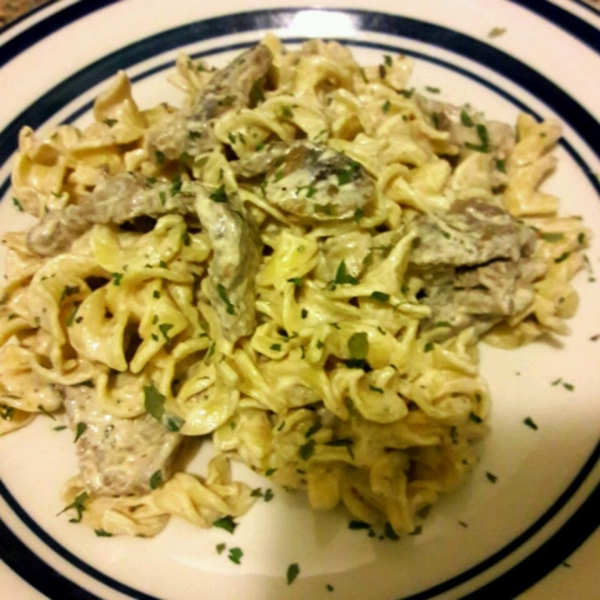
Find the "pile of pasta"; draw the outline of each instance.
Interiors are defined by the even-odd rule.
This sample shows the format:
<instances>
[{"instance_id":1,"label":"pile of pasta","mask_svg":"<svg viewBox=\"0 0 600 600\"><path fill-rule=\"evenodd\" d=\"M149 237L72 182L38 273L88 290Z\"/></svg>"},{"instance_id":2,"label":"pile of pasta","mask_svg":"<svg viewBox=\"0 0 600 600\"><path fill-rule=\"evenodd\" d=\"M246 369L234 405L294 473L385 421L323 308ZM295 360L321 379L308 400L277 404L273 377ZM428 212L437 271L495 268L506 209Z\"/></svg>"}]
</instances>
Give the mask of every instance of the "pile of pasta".
<instances>
[{"instance_id":1,"label":"pile of pasta","mask_svg":"<svg viewBox=\"0 0 600 600\"><path fill-rule=\"evenodd\" d=\"M6 234L8 280L2 292L0 311L0 433L26 426L37 414L61 410L64 386L93 385L100 408L113 415L131 419L146 413L143 388L153 385L165 399L165 410L180 419L183 436L212 436L216 454L205 476L180 471L147 495L117 498L88 495L79 476L68 482L66 499L86 524L112 534L155 535L173 514L207 528L221 515L243 515L256 499L248 485L230 480L229 459L238 460L288 491L306 490L311 508L324 511L344 504L354 519L370 524L389 523L397 534L413 532L428 507L462 482L477 462L476 444L487 432L491 394L478 370L477 337L470 327L443 342L432 341L419 328L431 310L414 296L417 289L406 275L412 237L393 237L409 216L449 206L455 199L499 199L513 216L525 220L539 232L535 253L548 264L544 274L534 282L535 302L485 333L485 341L510 349L549 333L567 334L564 322L576 310L577 294L568 282L583 265L584 226L578 217L557 217L558 200L537 188L555 167L556 159L549 153L560 136L560 125L520 114L516 128L517 142L500 171L488 154L477 151L458 163L450 159L461 152L418 105L408 85L414 62L406 56L385 57L383 64L362 69L345 46L319 41L305 42L301 51L286 51L275 36L263 40L274 56L264 101L256 107L225 112L214 125L219 144L204 155L161 166L148 153L146 139L149 129L169 117L173 109L163 104L143 111L135 102L128 77L122 72L94 104L94 122L83 130L65 124L37 135L27 127L21 131L12 182L15 206L36 218L77 203L108 177L128 171L159 180L199 181L238 194L256 222L265 248L255 283L257 324L253 334L233 344L220 337L216 312L202 292L212 246L205 230L190 231L184 215L167 214L146 233L112 225L94 225L66 252L48 259L28 250L25 231ZM324 143L362 165L377 183L374 203L358 218L304 225L266 201L259 188L239 183L230 163L275 140L290 144L299 138ZM323 266L323 252L342 261L365 239L372 249L359 281L340 278ZM203 62L181 55L171 80L191 98L213 75ZM133 353L130 348L133 335L139 339Z\"/></svg>"}]
</instances>

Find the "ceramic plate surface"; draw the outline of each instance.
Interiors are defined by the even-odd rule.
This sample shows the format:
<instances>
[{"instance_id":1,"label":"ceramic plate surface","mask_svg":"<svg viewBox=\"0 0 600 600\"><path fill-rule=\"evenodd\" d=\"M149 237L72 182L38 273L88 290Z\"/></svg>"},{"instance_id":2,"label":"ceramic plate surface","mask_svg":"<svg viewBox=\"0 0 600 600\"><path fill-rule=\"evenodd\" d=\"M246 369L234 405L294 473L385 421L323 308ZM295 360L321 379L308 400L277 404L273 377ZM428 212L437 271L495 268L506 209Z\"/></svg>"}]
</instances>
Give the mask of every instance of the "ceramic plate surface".
<instances>
[{"instance_id":1,"label":"ceramic plate surface","mask_svg":"<svg viewBox=\"0 0 600 600\"><path fill-rule=\"evenodd\" d=\"M233 541L223 529L200 530L175 518L156 539L97 538L93 531L56 516L61 509L60 486L77 471L71 435L55 432L47 416L0 440L0 556L11 569L37 589L26 592L32 597L71 598L258 600L341 598L346 599L510 598L518 595L557 567L568 571L568 557L592 534L598 523L600 402L600 323L599 285L592 272L600 270L599 128L600 16L589 4L566 1L434 0L320 0L318 9L304 2L270 0L190 1L139 0L79 2L57 1L12 26L0 36L0 198L1 233L26 226L29 221L11 206L9 174L20 126L44 128L61 123L85 124L91 122L91 102L119 68L128 71L138 103L145 107L164 100L180 101L165 80L179 49L219 66L271 30L293 46L310 37L334 38L348 45L361 63L379 64L383 53L404 53L416 58L413 86L441 88L441 100L478 106L491 118L514 122L520 110L561 119L565 134L558 148L559 170L543 185L562 199L562 212L581 215L596 234L588 253L590 267L574 281L581 298L578 314L569 322L573 334L554 343L542 342L511 352L482 348L482 371L489 383L493 397L492 431L485 443L480 464L464 487L440 501L428 518L421 534L397 542L373 540L362 532L349 531L345 513L313 514L303 495L276 490L273 502L256 504L234 533L235 544L245 551L240 567L215 552L215 544ZM23 583L6 568L0 578L3 598L25 598ZM590 582L573 568L569 583L573 598L594 598ZM256 487L266 482L239 465L233 473ZM302 572L292 586L287 585L285 574L290 563L298 563ZM200 473L210 449L206 446L191 467ZM488 37L492 28L506 28L502 36ZM527 416L535 420L537 431L522 423ZM550 384L558 378L574 387ZM493 473L498 481L491 483L485 473Z\"/></svg>"}]
</instances>

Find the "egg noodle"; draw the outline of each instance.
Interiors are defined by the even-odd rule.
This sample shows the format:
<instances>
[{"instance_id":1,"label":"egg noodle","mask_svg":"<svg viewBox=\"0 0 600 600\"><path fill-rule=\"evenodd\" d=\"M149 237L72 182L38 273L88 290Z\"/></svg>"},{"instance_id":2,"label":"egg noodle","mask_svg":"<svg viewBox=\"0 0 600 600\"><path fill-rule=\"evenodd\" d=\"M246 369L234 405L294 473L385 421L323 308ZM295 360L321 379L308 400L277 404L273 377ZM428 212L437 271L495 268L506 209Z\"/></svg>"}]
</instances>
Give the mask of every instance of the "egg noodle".
<instances>
[{"instance_id":1,"label":"egg noodle","mask_svg":"<svg viewBox=\"0 0 600 600\"><path fill-rule=\"evenodd\" d=\"M396 534L412 533L439 496L461 484L477 462L475 444L487 431L491 395L477 368L479 338L502 348L514 348L546 334L568 334L564 321L577 309L577 294L568 282L582 266L589 233L578 217L557 217L558 200L537 188L557 162L550 153L562 133L557 123L520 115L515 129L490 121L467 104L456 111L407 87L414 63L406 56L384 56L380 65L361 68L345 46L313 40L289 52L269 34L260 46L269 50L268 76L256 99L240 106L222 94L216 105L232 104L201 123L193 105L217 75L202 62L180 55L171 79L189 98L179 111L164 104L142 111L132 97L130 81L122 71L94 104L94 122L83 130L64 124L37 136L29 127L21 131L12 181L15 206L44 223L54 216L53 244L65 223L82 222L72 243L54 253L37 251L30 231L7 233L7 276L0 307L0 434L21 428L41 413L60 413L67 399L78 394L104 415L134 423L147 418L174 437L211 436L216 451L205 476L184 472L181 467L157 469L136 493L110 494L86 484L86 468L66 485L67 514L107 534L156 535L174 514L205 528L224 515L246 514L258 496L248 485L230 480L229 459L238 460L288 491L306 490L311 507L323 511L344 504L354 519L372 525L389 523ZM524 239L498 262L495 253L466 267L428 255L456 232L472 235L455 206L483 215L485 205L495 210L490 222L506 221L494 236L474 234L481 244L492 243L512 227ZM137 196L153 208L133 214L133 219L91 218L94 203L113 193L110 182L143 187ZM483 268L518 268L507 310L465 306L506 280L506 274L486 284ZM80 455L104 451L91 422L70 419ZM163 139L180 119L195 113L196 125L183 130L185 152L175 156ZM478 276L474 286L459 281ZM210 134L211 144L196 147Z\"/></svg>"}]
</instances>

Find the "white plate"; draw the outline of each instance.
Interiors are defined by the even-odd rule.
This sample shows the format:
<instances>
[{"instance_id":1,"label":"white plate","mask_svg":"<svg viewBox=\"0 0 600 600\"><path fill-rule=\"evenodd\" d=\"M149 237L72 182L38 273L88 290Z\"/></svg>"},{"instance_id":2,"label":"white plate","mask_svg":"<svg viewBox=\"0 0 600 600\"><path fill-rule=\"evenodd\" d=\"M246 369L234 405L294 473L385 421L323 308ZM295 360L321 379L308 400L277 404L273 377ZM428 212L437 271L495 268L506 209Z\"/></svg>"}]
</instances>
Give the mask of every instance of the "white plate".
<instances>
[{"instance_id":1,"label":"white plate","mask_svg":"<svg viewBox=\"0 0 600 600\"><path fill-rule=\"evenodd\" d=\"M397 542L372 540L362 533L348 530L345 514L313 514L302 495L277 490L273 502L259 504L245 517L232 538L222 530L198 530L176 519L155 539L96 538L92 531L55 516L61 508L60 486L76 469L70 435L54 432L48 418L38 418L32 426L0 439L0 474L1 558L36 589L53 598L292 599L296 598L391 599L514 597L559 566L561 585L579 599L596 598L592 570L562 565L598 526L600 343L589 339L600 332L598 286L583 272L575 281L582 303L571 325L574 333L556 344L538 343L510 353L484 348L482 369L493 391L492 432L486 442L481 463L465 487L439 502L420 534ZM478 0L429 1L375 0L320 1L328 10L307 9L303 2L273 0L185 1L144 0L79 2L67 0L51 4L2 33L0 131L0 230L22 228L27 220L11 206L8 178L18 130L24 124L39 128L62 122L89 123L91 101L116 70L123 67L135 82L134 95L143 106L175 97L164 77L179 48L219 64L270 29L285 39L324 37L345 40L362 62L379 62L382 52L403 52L417 57L413 86L439 86L443 99L482 107L489 116L513 122L519 110L562 119L565 134L557 153L561 166L545 187L562 198L563 212L583 215L587 225L600 234L598 109L600 102L599 16L587 4L569 2ZM5 569L0 572L0 587L5 598L39 597ZM217 542L233 542L244 550L243 565L237 566L215 552ZM302 572L291 587L285 583L286 568L296 561ZM600 269L598 241L594 241L588 255L593 268ZM573 392L550 383L559 376L576 387ZM260 479L240 467L235 474L254 483ZM522 423L529 415L540 426L536 432ZM502 37L487 37L494 27L507 28ZM495 485L486 478L486 471L499 477ZM598 549L598 533L589 547Z\"/></svg>"}]
</instances>

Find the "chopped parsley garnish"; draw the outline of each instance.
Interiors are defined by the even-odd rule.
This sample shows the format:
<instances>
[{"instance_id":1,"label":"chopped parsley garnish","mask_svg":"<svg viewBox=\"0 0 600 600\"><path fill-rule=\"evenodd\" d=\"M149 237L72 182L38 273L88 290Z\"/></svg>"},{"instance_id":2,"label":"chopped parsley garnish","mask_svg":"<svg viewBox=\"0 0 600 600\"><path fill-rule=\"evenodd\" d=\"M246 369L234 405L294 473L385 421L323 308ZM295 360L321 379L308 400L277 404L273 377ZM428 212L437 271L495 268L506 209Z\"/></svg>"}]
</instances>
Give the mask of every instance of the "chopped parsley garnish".
<instances>
[{"instance_id":1,"label":"chopped parsley garnish","mask_svg":"<svg viewBox=\"0 0 600 600\"><path fill-rule=\"evenodd\" d=\"M585 241L585 234L582 232L580 232L577 237L579 245L584 245Z\"/></svg>"},{"instance_id":2,"label":"chopped parsley garnish","mask_svg":"<svg viewBox=\"0 0 600 600\"><path fill-rule=\"evenodd\" d=\"M65 325L70 328L73 324L73 322L79 323L80 322L79 318L76 318L76 315L79 308L79 306L74 306L74 307L68 316Z\"/></svg>"},{"instance_id":3,"label":"chopped parsley garnish","mask_svg":"<svg viewBox=\"0 0 600 600\"><path fill-rule=\"evenodd\" d=\"M378 65L378 71L380 79L384 79L385 78L387 73L384 65Z\"/></svg>"},{"instance_id":4,"label":"chopped parsley garnish","mask_svg":"<svg viewBox=\"0 0 600 600\"><path fill-rule=\"evenodd\" d=\"M274 474L277 470L276 468L270 468L265 471L265 476L269 477L270 476Z\"/></svg>"},{"instance_id":5,"label":"chopped parsley garnish","mask_svg":"<svg viewBox=\"0 0 600 600\"><path fill-rule=\"evenodd\" d=\"M415 527L415 529L408 535L413 536L420 535L422 532L422 525L419 525Z\"/></svg>"},{"instance_id":6,"label":"chopped parsley garnish","mask_svg":"<svg viewBox=\"0 0 600 600\"><path fill-rule=\"evenodd\" d=\"M364 215L364 210L361 208L359 207L355 209L354 215L354 219L355 223L357 223L361 220Z\"/></svg>"},{"instance_id":7,"label":"chopped parsley garnish","mask_svg":"<svg viewBox=\"0 0 600 600\"><path fill-rule=\"evenodd\" d=\"M55 421L57 419L51 413L40 404L37 407L40 411L51 419Z\"/></svg>"},{"instance_id":8,"label":"chopped parsley garnish","mask_svg":"<svg viewBox=\"0 0 600 600\"><path fill-rule=\"evenodd\" d=\"M308 429L305 434L305 438L307 439L314 435L316 433L322 428L322 424L319 422L317 422L312 425Z\"/></svg>"},{"instance_id":9,"label":"chopped parsley garnish","mask_svg":"<svg viewBox=\"0 0 600 600\"><path fill-rule=\"evenodd\" d=\"M371 298L378 301L382 303L386 303L389 301L390 295L386 293L376 291L371 293L370 298Z\"/></svg>"},{"instance_id":10,"label":"chopped parsley garnish","mask_svg":"<svg viewBox=\"0 0 600 600\"><path fill-rule=\"evenodd\" d=\"M76 426L76 432L74 440L74 443L76 443L87 429L87 424L82 422L78 422Z\"/></svg>"},{"instance_id":11,"label":"chopped parsley garnish","mask_svg":"<svg viewBox=\"0 0 600 600\"><path fill-rule=\"evenodd\" d=\"M498 37L502 35L506 32L506 28L498 27L494 27L488 34L489 39L490 38L494 38Z\"/></svg>"},{"instance_id":12,"label":"chopped parsley garnish","mask_svg":"<svg viewBox=\"0 0 600 600\"><path fill-rule=\"evenodd\" d=\"M301 317L302 319L306 319L308 315L308 310L305 308L304 307L301 311Z\"/></svg>"},{"instance_id":13,"label":"chopped parsley garnish","mask_svg":"<svg viewBox=\"0 0 600 600\"><path fill-rule=\"evenodd\" d=\"M434 112L430 115L434 126L436 130L439 130L439 114Z\"/></svg>"},{"instance_id":14,"label":"chopped parsley garnish","mask_svg":"<svg viewBox=\"0 0 600 600\"><path fill-rule=\"evenodd\" d=\"M309 460L312 455L313 455L316 442L312 437L306 443L300 446L298 452L300 457L305 461Z\"/></svg>"},{"instance_id":15,"label":"chopped parsley garnish","mask_svg":"<svg viewBox=\"0 0 600 600\"><path fill-rule=\"evenodd\" d=\"M414 93L415 92L415 88L411 88L407 90L400 90L398 93L404 97L408 99L410 99Z\"/></svg>"},{"instance_id":16,"label":"chopped parsley garnish","mask_svg":"<svg viewBox=\"0 0 600 600\"><path fill-rule=\"evenodd\" d=\"M564 261L570 256L570 252L565 252L559 257L554 259L554 262L558 264Z\"/></svg>"},{"instance_id":17,"label":"chopped parsley garnish","mask_svg":"<svg viewBox=\"0 0 600 600\"><path fill-rule=\"evenodd\" d=\"M158 290L153 290L153 298L155 299L159 299L161 296L160 291Z\"/></svg>"},{"instance_id":18,"label":"chopped parsley garnish","mask_svg":"<svg viewBox=\"0 0 600 600\"><path fill-rule=\"evenodd\" d=\"M243 551L238 547L230 549L228 556L229 560L234 563L240 565L241 563L241 559L243 556Z\"/></svg>"},{"instance_id":19,"label":"chopped parsley garnish","mask_svg":"<svg viewBox=\"0 0 600 600\"><path fill-rule=\"evenodd\" d=\"M389 522L386 522L384 532L386 537L391 540L394 541L398 541L400 538L393 528Z\"/></svg>"},{"instance_id":20,"label":"chopped parsley garnish","mask_svg":"<svg viewBox=\"0 0 600 600\"><path fill-rule=\"evenodd\" d=\"M88 495L87 492L82 492L81 494L77 495L74 501L63 509L57 516L69 510L73 509L77 512L77 517L69 520L72 523L79 523L82 518L82 514L85 510L85 504L88 499Z\"/></svg>"},{"instance_id":21,"label":"chopped parsley garnish","mask_svg":"<svg viewBox=\"0 0 600 600\"><path fill-rule=\"evenodd\" d=\"M160 323L158 327L164 338L166 343L169 343L171 339L168 334L168 333L174 326L173 324L169 323Z\"/></svg>"},{"instance_id":22,"label":"chopped parsley garnish","mask_svg":"<svg viewBox=\"0 0 600 600\"><path fill-rule=\"evenodd\" d=\"M166 204L167 199L167 195L165 191L160 191L159 194L160 201L162 206L165 206Z\"/></svg>"},{"instance_id":23,"label":"chopped parsley garnish","mask_svg":"<svg viewBox=\"0 0 600 600\"><path fill-rule=\"evenodd\" d=\"M553 386L559 385L562 381L562 378L559 378L557 379L550 384Z\"/></svg>"},{"instance_id":24,"label":"chopped parsley garnish","mask_svg":"<svg viewBox=\"0 0 600 600\"><path fill-rule=\"evenodd\" d=\"M213 202L220 203L228 203L228 197L226 193L224 185L221 185L217 190L210 194L209 197Z\"/></svg>"},{"instance_id":25,"label":"chopped parsley garnish","mask_svg":"<svg viewBox=\"0 0 600 600\"><path fill-rule=\"evenodd\" d=\"M112 537L113 535L114 534L110 533L103 529L95 529L94 531L97 537Z\"/></svg>"},{"instance_id":26,"label":"chopped parsley garnish","mask_svg":"<svg viewBox=\"0 0 600 600\"><path fill-rule=\"evenodd\" d=\"M472 412L471 413L470 411L469 418L472 422L478 423L476 424L480 424L484 421L479 416Z\"/></svg>"},{"instance_id":27,"label":"chopped parsley garnish","mask_svg":"<svg viewBox=\"0 0 600 600\"><path fill-rule=\"evenodd\" d=\"M569 391L574 391L575 387L573 384L567 383L563 383L563 387Z\"/></svg>"},{"instance_id":28,"label":"chopped parsley garnish","mask_svg":"<svg viewBox=\"0 0 600 600\"><path fill-rule=\"evenodd\" d=\"M178 173L177 175L175 175L171 181L171 196L174 196L181 192L182 182L181 177Z\"/></svg>"},{"instance_id":29,"label":"chopped parsley garnish","mask_svg":"<svg viewBox=\"0 0 600 600\"><path fill-rule=\"evenodd\" d=\"M220 543L216 545L216 550L219 555L225 550L226 546L226 544L224 543Z\"/></svg>"},{"instance_id":30,"label":"chopped parsley garnish","mask_svg":"<svg viewBox=\"0 0 600 600\"><path fill-rule=\"evenodd\" d=\"M283 105L280 112L282 117L285 118L289 119L293 118L293 112L292 107L291 107L287 105Z\"/></svg>"},{"instance_id":31,"label":"chopped parsley garnish","mask_svg":"<svg viewBox=\"0 0 600 600\"><path fill-rule=\"evenodd\" d=\"M62 431L68 428L67 427L66 425L61 425L63 426L58 426L53 428L54 431Z\"/></svg>"},{"instance_id":32,"label":"chopped parsley garnish","mask_svg":"<svg viewBox=\"0 0 600 600\"><path fill-rule=\"evenodd\" d=\"M536 423L529 417L528 417L524 419L523 423L534 430L538 430L538 427Z\"/></svg>"},{"instance_id":33,"label":"chopped parsley garnish","mask_svg":"<svg viewBox=\"0 0 600 600\"><path fill-rule=\"evenodd\" d=\"M476 124L476 131L480 140L480 144L478 145L467 142L465 145L468 148L472 150L484 153L488 153L490 149L489 146L489 137L487 129L483 124Z\"/></svg>"},{"instance_id":34,"label":"chopped parsley garnish","mask_svg":"<svg viewBox=\"0 0 600 600\"><path fill-rule=\"evenodd\" d=\"M144 395L144 405L147 412L157 420L161 421L165 411L164 404L166 397L158 391L154 384L143 387Z\"/></svg>"},{"instance_id":35,"label":"chopped parsley garnish","mask_svg":"<svg viewBox=\"0 0 600 600\"><path fill-rule=\"evenodd\" d=\"M491 483L496 483L496 482L498 478L497 476L489 472L486 472L486 476Z\"/></svg>"},{"instance_id":36,"label":"chopped parsley garnish","mask_svg":"<svg viewBox=\"0 0 600 600\"><path fill-rule=\"evenodd\" d=\"M335 275L334 284L348 284L355 285L359 283L358 279L347 272L346 265L344 260L342 260L339 265Z\"/></svg>"},{"instance_id":37,"label":"chopped parsley garnish","mask_svg":"<svg viewBox=\"0 0 600 600\"><path fill-rule=\"evenodd\" d=\"M7 421L11 421L14 417L15 410L13 407L9 407L4 405L0 405L0 418Z\"/></svg>"},{"instance_id":38,"label":"chopped parsley garnish","mask_svg":"<svg viewBox=\"0 0 600 600\"><path fill-rule=\"evenodd\" d=\"M495 165L497 170L503 173L506 173L506 160L496 159L495 161Z\"/></svg>"},{"instance_id":39,"label":"chopped parsley garnish","mask_svg":"<svg viewBox=\"0 0 600 600\"><path fill-rule=\"evenodd\" d=\"M459 520L460 521L458 521L461 526L465 528L469 528L468 527L467 523L464 522Z\"/></svg>"},{"instance_id":40,"label":"chopped parsley garnish","mask_svg":"<svg viewBox=\"0 0 600 600\"><path fill-rule=\"evenodd\" d=\"M171 415L167 417L166 425L168 430L175 432L179 432L185 421L179 417L175 415Z\"/></svg>"},{"instance_id":41,"label":"chopped parsley garnish","mask_svg":"<svg viewBox=\"0 0 600 600\"><path fill-rule=\"evenodd\" d=\"M368 337L366 332L355 332L348 340L347 344L350 357L353 359L363 360L367 358L369 346Z\"/></svg>"},{"instance_id":42,"label":"chopped parsley garnish","mask_svg":"<svg viewBox=\"0 0 600 600\"><path fill-rule=\"evenodd\" d=\"M461 123L467 127L471 127L475 124L471 118L467 112L463 109L460 116L461 118Z\"/></svg>"},{"instance_id":43,"label":"chopped parsley garnish","mask_svg":"<svg viewBox=\"0 0 600 600\"><path fill-rule=\"evenodd\" d=\"M425 89L431 93L439 94L441 91L441 89L436 87L428 86L427 85Z\"/></svg>"},{"instance_id":44,"label":"chopped parsley garnish","mask_svg":"<svg viewBox=\"0 0 600 600\"><path fill-rule=\"evenodd\" d=\"M317 213L325 214L329 216L335 216L337 209L335 204L331 202L323 205L319 204L315 204L313 208L314 212Z\"/></svg>"},{"instance_id":45,"label":"chopped parsley garnish","mask_svg":"<svg viewBox=\"0 0 600 600\"><path fill-rule=\"evenodd\" d=\"M71 286L67 285L63 290L62 294L61 295L60 302L61 302L66 298L72 295L78 294L80 291L80 287L78 286Z\"/></svg>"},{"instance_id":46,"label":"chopped parsley garnish","mask_svg":"<svg viewBox=\"0 0 600 600\"><path fill-rule=\"evenodd\" d=\"M427 342L424 347L424 351L425 353L429 352L433 350L434 346L432 342Z\"/></svg>"},{"instance_id":47,"label":"chopped parsley garnish","mask_svg":"<svg viewBox=\"0 0 600 600\"><path fill-rule=\"evenodd\" d=\"M564 234L562 233L542 233L541 236L542 239L547 242L554 243L558 242L564 239Z\"/></svg>"},{"instance_id":48,"label":"chopped parsley garnish","mask_svg":"<svg viewBox=\"0 0 600 600\"><path fill-rule=\"evenodd\" d=\"M123 278L124 274L123 273L113 272L115 273L111 273L112 281L115 286L120 286L122 278Z\"/></svg>"},{"instance_id":49,"label":"chopped parsley garnish","mask_svg":"<svg viewBox=\"0 0 600 600\"><path fill-rule=\"evenodd\" d=\"M257 488L253 490L252 491L250 495L252 497L263 497L263 494L261 488Z\"/></svg>"},{"instance_id":50,"label":"chopped parsley garnish","mask_svg":"<svg viewBox=\"0 0 600 600\"><path fill-rule=\"evenodd\" d=\"M109 127L113 127L117 122L117 120L115 119L107 118L103 120L103 123L107 125Z\"/></svg>"},{"instance_id":51,"label":"chopped parsley garnish","mask_svg":"<svg viewBox=\"0 0 600 600\"><path fill-rule=\"evenodd\" d=\"M377 393L382 394L384 393L384 390L378 387L371 385L369 385L369 390Z\"/></svg>"},{"instance_id":52,"label":"chopped parsley garnish","mask_svg":"<svg viewBox=\"0 0 600 600\"><path fill-rule=\"evenodd\" d=\"M296 277L294 278L290 278L286 280L289 282L293 282L296 287L300 287L302 285L303 281L302 277Z\"/></svg>"},{"instance_id":53,"label":"chopped parsley garnish","mask_svg":"<svg viewBox=\"0 0 600 600\"><path fill-rule=\"evenodd\" d=\"M384 64L389 67L393 66L392 65L392 57L389 55L384 55Z\"/></svg>"},{"instance_id":54,"label":"chopped parsley garnish","mask_svg":"<svg viewBox=\"0 0 600 600\"><path fill-rule=\"evenodd\" d=\"M297 562L289 565L286 576L288 585L291 585L300 573L300 568Z\"/></svg>"},{"instance_id":55,"label":"chopped parsley garnish","mask_svg":"<svg viewBox=\"0 0 600 600\"><path fill-rule=\"evenodd\" d=\"M228 134L228 139L229 141L232 145L236 143L235 135L230 132Z\"/></svg>"},{"instance_id":56,"label":"chopped parsley garnish","mask_svg":"<svg viewBox=\"0 0 600 600\"><path fill-rule=\"evenodd\" d=\"M155 156L157 164L160 165L164 164L165 160L165 156L164 153L159 150L158 149L155 153Z\"/></svg>"},{"instance_id":57,"label":"chopped parsley garnish","mask_svg":"<svg viewBox=\"0 0 600 600\"><path fill-rule=\"evenodd\" d=\"M265 143L263 142L261 142L255 146L255 151L260 151L265 148Z\"/></svg>"},{"instance_id":58,"label":"chopped parsley garnish","mask_svg":"<svg viewBox=\"0 0 600 600\"><path fill-rule=\"evenodd\" d=\"M161 484L162 486L163 480L162 471L160 470L155 471L150 478L149 483L151 489L153 490L157 489Z\"/></svg>"},{"instance_id":59,"label":"chopped parsley garnish","mask_svg":"<svg viewBox=\"0 0 600 600\"><path fill-rule=\"evenodd\" d=\"M230 301L227 295L226 288L221 284L217 284L217 291L219 296L226 306L226 312L231 315L235 314L235 307Z\"/></svg>"},{"instance_id":60,"label":"chopped parsley garnish","mask_svg":"<svg viewBox=\"0 0 600 600\"><path fill-rule=\"evenodd\" d=\"M213 522L213 527L221 528L225 530L231 534L233 534L235 530L238 525L230 515L225 516L218 519Z\"/></svg>"},{"instance_id":61,"label":"chopped parsley garnish","mask_svg":"<svg viewBox=\"0 0 600 600\"><path fill-rule=\"evenodd\" d=\"M24 210L20 202L16 197L12 197L13 204L19 212L24 212Z\"/></svg>"},{"instance_id":62,"label":"chopped parsley garnish","mask_svg":"<svg viewBox=\"0 0 600 600\"><path fill-rule=\"evenodd\" d=\"M446 321L440 321L435 323L434 327L452 327L451 323L450 323Z\"/></svg>"},{"instance_id":63,"label":"chopped parsley garnish","mask_svg":"<svg viewBox=\"0 0 600 600\"><path fill-rule=\"evenodd\" d=\"M381 109L383 114L387 114L389 111L391 107L391 102L388 100L386 100L382 106L382 108Z\"/></svg>"},{"instance_id":64,"label":"chopped parsley garnish","mask_svg":"<svg viewBox=\"0 0 600 600\"><path fill-rule=\"evenodd\" d=\"M351 182L354 178L356 174L360 167L359 163L351 161L347 169L343 169L337 172L339 186L345 185Z\"/></svg>"},{"instance_id":65,"label":"chopped parsley garnish","mask_svg":"<svg viewBox=\"0 0 600 600\"><path fill-rule=\"evenodd\" d=\"M370 529L370 525L367 523L362 521L356 520L351 520L348 525L349 530L359 530Z\"/></svg>"},{"instance_id":66,"label":"chopped parsley garnish","mask_svg":"<svg viewBox=\"0 0 600 600\"><path fill-rule=\"evenodd\" d=\"M332 592L333 592L335 588L330 584L327 584L326 587L327 591Z\"/></svg>"},{"instance_id":67,"label":"chopped parsley garnish","mask_svg":"<svg viewBox=\"0 0 600 600\"><path fill-rule=\"evenodd\" d=\"M277 351L281 351L281 344L272 344L270 347L271 350Z\"/></svg>"},{"instance_id":68,"label":"chopped parsley garnish","mask_svg":"<svg viewBox=\"0 0 600 600\"><path fill-rule=\"evenodd\" d=\"M274 495L273 491L269 488L265 491L264 496L264 501L267 502L268 502L273 499Z\"/></svg>"}]
</instances>

